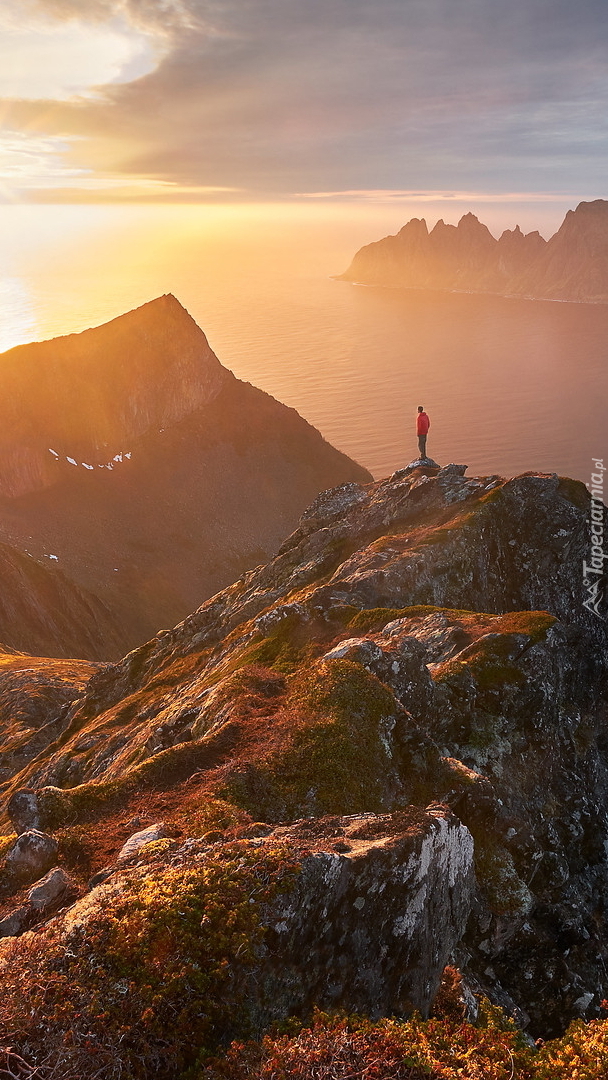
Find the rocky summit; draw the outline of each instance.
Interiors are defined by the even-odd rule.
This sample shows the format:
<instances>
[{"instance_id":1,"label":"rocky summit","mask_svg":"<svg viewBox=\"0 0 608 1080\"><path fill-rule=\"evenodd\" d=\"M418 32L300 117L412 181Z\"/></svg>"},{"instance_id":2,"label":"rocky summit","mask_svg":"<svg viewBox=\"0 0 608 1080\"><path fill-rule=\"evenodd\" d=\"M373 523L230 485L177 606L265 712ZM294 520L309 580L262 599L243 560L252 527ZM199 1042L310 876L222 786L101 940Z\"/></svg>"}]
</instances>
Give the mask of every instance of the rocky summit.
<instances>
[{"instance_id":1,"label":"rocky summit","mask_svg":"<svg viewBox=\"0 0 608 1080\"><path fill-rule=\"evenodd\" d=\"M0 642L14 649L66 658L76 656L94 660L116 659L163 627L170 626L245 570L269 558L319 491L346 481L369 482L368 472L331 446L294 411L234 376L214 355L202 330L174 297L167 294L100 327L48 341L19 346L1 355L0 377Z\"/></svg>"},{"instance_id":2,"label":"rocky summit","mask_svg":"<svg viewBox=\"0 0 608 1080\"><path fill-rule=\"evenodd\" d=\"M608 303L608 201L599 199L592 202L583 202L568 212L559 230L547 241L536 231L524 235L518 225L512 230L505 230L497 241L472 212L464 215L456 226L446 224L440 219L429 233L425 219L413 219L396 234L367 245L360 249L341 279L370 285L490 293L539 299Z\"/></svg>"},{"instance_id":3,"label":"rocky summit","mask_svg":"<svg viewBox=\"0 0 608 1080\"><path fill-rule=\"evenodd\" d=\"M36 660L36 700L30 709L12 660L0 672L0 707L14 690L20 709L18 723L8 707L1 718L13 741L2 756L3 864L0 885L1 1028L31 1066L76 1075L88 1047L102 1077L271 1076L271 1072L214 1072L207 1055L292 1016L305 1023L315 1008L377 1018L430 1014L445 970L458 972L460 1020L500 1005L489 1027L509 1032L508 1014L530 1039L558 1037L571 1020L597 1018L608 992L605 897L608 884L607 612L585 608L582 567L589 545L590 494L581 483L553 475L466 477L466 465L413 465L368 486L349 481L318 496L272 560L246 573L180 623L114 663L89 669ZM463 1075L569 1077L566 1071L514 1072L523 1044L512 1033L506 1071Z\"/></svg>"}]
</instances>

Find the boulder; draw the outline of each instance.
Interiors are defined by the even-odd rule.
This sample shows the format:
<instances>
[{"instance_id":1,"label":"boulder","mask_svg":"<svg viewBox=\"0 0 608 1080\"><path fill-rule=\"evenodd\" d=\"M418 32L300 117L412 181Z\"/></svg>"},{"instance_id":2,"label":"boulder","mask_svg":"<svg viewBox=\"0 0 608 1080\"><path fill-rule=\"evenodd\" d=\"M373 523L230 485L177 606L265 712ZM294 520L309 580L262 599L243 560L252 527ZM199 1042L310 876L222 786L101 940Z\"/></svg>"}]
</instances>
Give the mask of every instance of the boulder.
<instances>
[{"instance_id":1,"label":"boulder","mask_svg":"<svg viewBox=\"0 0 608 1080\"><path fill-rule=\"evenodd\" d=\"M157 823L150 826L131 835L123 845L117 857L117 862L123 862L136 855L141 848L146 844L165 837L168 835L164 823Z\"/></svg>"},{"instance_id":2,"label":"boulder","mask_svg":"<svg viewBox=\"0 0 608 1080\"><path fill-rule=\"evenodd\" d=\"M61 867L55 867L43 878L34 884L28 893L25 903L12 911L0 921L0 938L17 936L45 918L59 907L75 898L77 890L69 877Z\"/></svg>"},{"instance_id":3,"label":"boulder","mask_svg":"<svg viewBox=\"0 0 608 1080\"><path fill-rule=\"evenodd\" d=\"M17 936L24 932L29 926L29 921L31 909L29 904L24 904L15 909L0 920L0 938L11 937Z\"/></svg>"},{"instance_id":4,"label":"boulder","mask_svg":"<svg viewBox=\"0 0 608 1080\"><path fill-rule=\"evenodd\" d=\"M18 835L32 829L37 830L40 826L40 811L36 792L29 788L24 788L14 792L8 803L7 812L10 820Z\"/></svg>"},{"instance_id":5,"label":"boulder","mask_svg":"<svg viewBox=\"0 0 608 1080\"><path fill-rule=\"evenodd\" d=\"M17 877L31 880L35 880L40 874L44 874L52 865L56 858L59 846L57 841L52 837L36 829L29 829L20 835L6 857L6 869Z\"/></svg>"},{"instance_id":6,"label":"boulder","mask_svg":"<svg viewBox=\"0 0 608 1080\"><path fill-rule=\"evenodd\" d=\"M27 895L27 901L36 912L44 914L58 906L65 898L74 893L74 885L66 872L60 867L55 867L43 878L32 886Z\"/></svg>"},{"instance_id":7,"label":"boulder","mask_svg":"<svg viewBox=\"0 0 608 1080\"><path fill-rule=\"evenodd\" d=\"M307 820L275 829L267 841L280 839L301 855L300 870L292 890L282 896L268 919L264 955L254 976L261 986L272 987L272 1003L266 1005L266 1022L306 1010L313 1001L321 1008L360 1012L373 1017L417 1011L427 1017L446 962L466 926L473 889L473 840L468 830L446 808L410 809L393 814Z\"/></svg>"}]
</instances>

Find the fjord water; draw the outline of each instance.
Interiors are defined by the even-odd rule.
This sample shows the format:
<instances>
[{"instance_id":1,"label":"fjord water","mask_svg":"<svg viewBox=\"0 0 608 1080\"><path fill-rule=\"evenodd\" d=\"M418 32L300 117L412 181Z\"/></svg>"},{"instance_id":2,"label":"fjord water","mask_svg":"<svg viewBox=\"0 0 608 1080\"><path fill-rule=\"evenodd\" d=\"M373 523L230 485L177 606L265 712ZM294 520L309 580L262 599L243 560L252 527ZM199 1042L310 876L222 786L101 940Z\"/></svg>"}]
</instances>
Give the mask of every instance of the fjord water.
<instances>
[{"instance_id":1,"label":"fjord water","mask_svg":"<svg viewBox=\"0 0 608 1080\"><path fill-rule=\"evenodd\" d=\"M608 458L608 306L559 303L464 294L370 288L335 281L360 245L399 228L402 213L396 208L356 215L335 207L295 210L289 207L97 206L21 206L1 208L3 248L0 260L0 349L95 326L168 291L174 293L203 329L224 366L298 410L333 443L380 477L389 474L416 456L414 417L417 404L423 404L433 420L427 450L440 463L454 461L469 464L469 473L513 474L528 470L554 471L589 481L592 458Z\"/></svg>"}]
</instances>

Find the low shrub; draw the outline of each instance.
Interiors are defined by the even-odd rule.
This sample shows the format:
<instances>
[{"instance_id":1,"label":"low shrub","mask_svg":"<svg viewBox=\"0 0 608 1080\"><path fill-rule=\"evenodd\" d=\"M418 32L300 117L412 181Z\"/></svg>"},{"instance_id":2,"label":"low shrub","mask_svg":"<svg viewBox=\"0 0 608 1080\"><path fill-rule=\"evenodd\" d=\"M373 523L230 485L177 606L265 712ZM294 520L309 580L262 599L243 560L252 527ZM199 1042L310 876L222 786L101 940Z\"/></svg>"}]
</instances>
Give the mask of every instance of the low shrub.
<instances>
[{"instance_id":1,"label":"low shrub","mask_svg":"<svg viewBox=\"0 0 608 1080\"><path fill-rule=\"evenodd\" d=\"M40 1078L118 1077L122 1080L175 1080L223 1040L251 1033L249 1004L246 993L247 974L264 938L260 910L279 892L288 889L296 871L281 847L261 851L236 841L207 856L204 863L163 866L152 876L145 873L106 893L103 907L89 913L81 926L76 918L67 932L49 928L46 933L17 939L2 951L0 969L3 991L0 1000L0 1030L6 1045L19 1052ZM114 1049L112 1066L105 1061Z\"/></svg>"}]
</instances>

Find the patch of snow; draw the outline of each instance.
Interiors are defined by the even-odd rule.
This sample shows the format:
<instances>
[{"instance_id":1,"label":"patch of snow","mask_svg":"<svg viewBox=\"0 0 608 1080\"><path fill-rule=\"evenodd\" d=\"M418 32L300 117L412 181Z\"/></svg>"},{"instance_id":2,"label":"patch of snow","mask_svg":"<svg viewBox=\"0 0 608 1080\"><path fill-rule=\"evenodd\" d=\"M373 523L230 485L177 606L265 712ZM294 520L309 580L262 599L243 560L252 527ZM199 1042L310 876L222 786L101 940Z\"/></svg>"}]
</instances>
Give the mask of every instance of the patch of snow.
<instances>
[{"instance_id":1,"label":"patch of snow","mask_svg":"<svg viewBox=\"0 0 608 1080\"><path fill-rule=\"evenodd\" d=\"M126 459L131 459L132 451L127 452L121 451L116 454L109 462L103 463L97 463L97 467L103 469L108 469L113 470L115 465L121 463ZM81 466L91 471L94 470L96 466L87 462L81 462ZM66 460L73 465L78 466L77 460L70 456L66 456ZM59 454L50 447L49 452L54 455L56 460L60 460Z\"/></svg>"}]
</instances>

